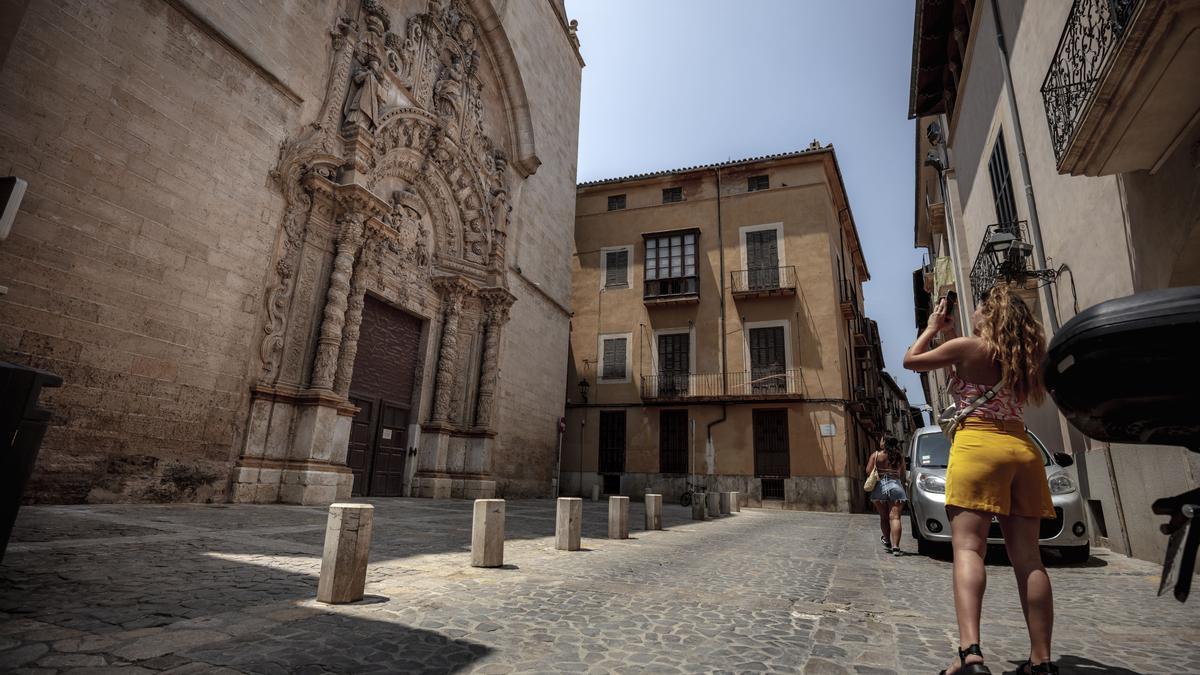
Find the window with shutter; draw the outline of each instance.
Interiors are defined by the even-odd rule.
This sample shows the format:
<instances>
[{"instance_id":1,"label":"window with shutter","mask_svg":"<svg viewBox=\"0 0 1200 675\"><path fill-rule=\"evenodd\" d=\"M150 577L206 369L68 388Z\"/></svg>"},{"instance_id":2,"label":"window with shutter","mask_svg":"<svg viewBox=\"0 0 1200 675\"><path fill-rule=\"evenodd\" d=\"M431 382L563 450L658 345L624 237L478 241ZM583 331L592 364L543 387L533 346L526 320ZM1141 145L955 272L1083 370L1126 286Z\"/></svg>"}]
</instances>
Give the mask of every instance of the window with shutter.
<instances>
[{"instance_id":1,"label":"window with shutter","mask_svg":"<svg viewBox=\"0 0 1200 675\"><path fill-rule=\"evenodd\" d=\"M779 287L779 270L778 237L776 229L756 230L746 232L746 245L748 284L750 290L774 289Z\"/></svg>"},{"instance_id":2,"label":"window with shutter","mask_svg":"<svg viewBox=\"0 0 1200 675\"><path fill-rule=\"evenodd\" d=\"M686 473L688 466L687 458L688 438L688 419L686 410L662 410L660 414L660 473Z\"/></svg>"},{"instance_id":3,"label":"window with shutter","mask_svg":"<svg viewBox=\"0 0 1200 675\"><path fill-rule=\"evenodd\" d=\"M663 203L674 203L683 201L682 188L680 187L674 187L670 188L662 189Z\"/></svg>"},{"instance_id":4,"label":"window with shutter","mask_svg":"<svg viewBox=\"0 0 1200 675\"><path fill-rule=\"evenodd\" d=\"M751 328L748 332L749 350L751 370L752 390L754 394L779 393L787 391L786 372L785 333L782 325L758 328Z\"/></svg>"},{"instance_id":5,"label":"window with shutter","mask_svg":"<svg viewBox=\"0 0 1200 675\"><path fill-rule=\"evenodd\" d=\"M607 338L603 339L602 371L601 375L603 379L624 379L626 375L626 358L627 340L623 337L617 338Z\"/></svg>"},{"instance_id":6,"label":"window with shutter","mask_svg":"<svg viewBox=\"0 0 1200 675\"><path fill-rule=\"evenodd\" d=\"M751 176L747 180L747 191L753 192L751 191L765 190L769 188L769 178L767 175Z\"/></svg>"},{"instance_id":7,"label":"window with shutter","mask_svg":"<svg viewBox=\"0 0 1200 675\"><path fill-rule=\"evenodd\" d=\"M628 273L629 251L624 249L606 251L605 256L605 288L628 286Z\"/></svg>"},{"instance_id":8,"label":"window with shutter","mask_svg":"<svg viewBox=\"0 0 1200 675\"><path fill-rule=\"evenodd\" d=\"M599 473L620 473L624 471L625 456L626 416L624 409L619 411L601 411L599 429Z\"/></svg>"},{"instance_id":9,"label":"window with shutter","mask_svg":"<svg viewBox=\"0 0 1200 675\"><path fill-rule=\"evenodd\" d=\"M660 396L687 396L690 372L690 335L686 333L658 334L658 353L659 381L658 392Z\"/></svg>"},{"instance_id":10,"label":"window with shutter","mask_svg":"<svg viewBox=\"0 0 1200 675\"><path fill-rule=\"evenodd\" d=\"M612 195L608 197L608 211L626 209L626 194L621 194L619 195Z\"/></svg>"}]
</instances>

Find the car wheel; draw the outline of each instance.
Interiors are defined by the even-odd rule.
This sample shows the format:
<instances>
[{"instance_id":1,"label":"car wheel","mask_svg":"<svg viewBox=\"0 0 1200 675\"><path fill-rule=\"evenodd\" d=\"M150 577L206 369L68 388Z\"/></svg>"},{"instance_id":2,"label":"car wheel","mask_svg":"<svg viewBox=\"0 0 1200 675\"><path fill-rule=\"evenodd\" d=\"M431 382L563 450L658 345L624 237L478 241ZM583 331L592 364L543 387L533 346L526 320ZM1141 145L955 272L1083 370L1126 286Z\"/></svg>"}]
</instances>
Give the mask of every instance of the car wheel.
<instances>
[{"instance_id":1,"label":"car wheel","mask_svg":"<svg viewBox=\"0 0 1200 675\"><path fill-rule=\"evenodd\" d=\"M1081 546L1065 547L1059 549L1059 552L1064 562L1077 564L1087 562L1090 558L1090 544L1086 544Z\"/></svg>"}]
</instances>

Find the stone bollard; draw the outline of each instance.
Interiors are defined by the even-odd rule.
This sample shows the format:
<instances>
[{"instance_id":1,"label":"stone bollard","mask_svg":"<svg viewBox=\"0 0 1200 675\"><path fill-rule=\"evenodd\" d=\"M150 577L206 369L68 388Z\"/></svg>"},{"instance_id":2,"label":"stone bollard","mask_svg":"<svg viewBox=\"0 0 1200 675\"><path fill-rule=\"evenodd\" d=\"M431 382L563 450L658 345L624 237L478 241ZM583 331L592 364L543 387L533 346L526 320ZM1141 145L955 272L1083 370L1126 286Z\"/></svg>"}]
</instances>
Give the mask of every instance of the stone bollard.
<instances>
[{"instance_id":1,"label":"stone bollard","mask_svg":"<svg viewBox=\"0 0 1200 675\"><path fill-rule=\"evenodd\" d=\"M368 504L346 503L334 503L329 508L324 546L318 586L317 600L324 603L337 604L354 602L363 599L373 520L373 506Z\"/></svg>"},{"instance_id":2,"label":"stone bollard","mask_svg":"<svg viewBox=\"0 0 1200 675\"><path fill-rule=\"evenodd\" d=\"M740 492L737 491L729 492L730 496L730 510L735 513L741 511L740 500Z\"/></svg>"},{"instance_id":3,"label":"stone bollard","mask_svg":"<svg viewBox=\"0 0 1200 675\"><path fill-rule=\"evenodd\" d=\"M717 518L721 515L720 506L720 494L717 492L708 492L706 495L707 505L706 504L708 518Z\"/></svg>"},{"instance_id":4,"label":"stone bollard","mask_svg":"<svg viewBox=\"0 0 1200 675\"><path fill-rule=\"evenodd\" d=\"M596 502L599 500L600 494L600 485L595 483L592 487L591 496L591 501Z\"/></svg>"},{"instance_id":5,"label":"stone bollard","mask_svg":"<svg viewBox=\"0 0 1200 675\"><path fill-rule=\"evenodd\" d=\"M662 530L662 495L647 493L645 496L645 530Z\"/></svg>"},{"instance_id":6,"label":"stone bollard","mask_svg":"<svg viewBox=\"0 0 1200 675\"><path fill-rule=\"evenodd\" d=\"M471 565L475 567L498 567L503 566L505 499L477 499L474 503L473 520L471 540Z\"/></svg>"},{"instance_id":7,"label":"stone bollard","mask_svg":"<svg viewBox=\"0 0 1200 675\"><path fill-rule=\"evenodd\" d=\"M692 520L705 520L706 516L706 501L703 494L699 493L693 493L692 504Z\"/></svg>"},{"instance_id":8,"label":"stone bollard","mask_svg":"<svg viewBox=\"0 0 1200 675\"><path fill-rule=\"evenodd\" d=\"M576 551L581 548L582 498L573 498L566 497L557 499L555 547L557 550Z\"/></svg>"},{"instance_id":9,"label":"stone bollard","mask_svg":"<svg viewBox=\"0 0 1200 675\"><path fill-rule=\"evenodd\" d=\"M719 511L721 516L727 516L731 514L731 492L719 492Z\"/></svg>"},{"instance_id":10,"label":"stone bollard","mask_svg":"<svg viewBox=\"0 0 1200 675\"><path fill-rule=\"evenodd\" d=\"M625 496L609 496L609 510L608 537L611 539L627 539L629 535L629 497Z\"/></svg>"}]
</instances>

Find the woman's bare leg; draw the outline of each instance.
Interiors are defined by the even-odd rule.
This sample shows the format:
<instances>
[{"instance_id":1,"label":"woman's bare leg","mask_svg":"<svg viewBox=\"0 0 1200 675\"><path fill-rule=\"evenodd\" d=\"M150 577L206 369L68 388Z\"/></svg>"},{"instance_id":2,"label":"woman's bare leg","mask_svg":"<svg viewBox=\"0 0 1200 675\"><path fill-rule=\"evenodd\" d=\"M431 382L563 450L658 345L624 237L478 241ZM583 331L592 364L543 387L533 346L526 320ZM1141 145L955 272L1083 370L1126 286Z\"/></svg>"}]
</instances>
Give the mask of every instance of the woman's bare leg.
<instances>
[{"instance_id":1,"label":"woman's bare leg","mask_svg":"<svg viewBox=\"0 0 1200 675\"><path fill-rule=\"evenodd\" d=\"M959 649L980 642L980 626L982 602L986 586L986 571L984 563L987 543L987 532L990 525L991 514L947 506L951 526L953 553L953 585L955 606L959 630ZM955 673L961 668L959 659L955 658L954 663L947 669L947 673ZM980 656L967 656L967 663L982 662Z\"/></svg>"},{"instance_id":2,"label":"woman's bare leg","mask_svg":"<svg viewBox=\"0 0 1200 675\"><path fill-rule=\"evenodd\" d=\"M878 513L880 521L880 527L882 536L886 538L890 536L890 526L888 513L887 502L883 501L872 501Z\"/></svg>"},{"instance_id":3,"label":"woman's bare leg","mask_svg":"<svg viewBox=\"0 0 1200 675\"><path fill-rule=\"evenodd\" d=\"M1032 663L1039 664L1050 660L1053 622L1053 601L1051 583L1042 561L1038 539L1040 521L1036 518L1009 516L1000 518L1009 558L1016 578L1022 607L1024 613L1031 644L1030 659Z\"/></svg>"},{"instance_id":4,"label":"woman's bare leg","mask_svg":"<svg viewBox=\"0 0 1200 675\"><path fill-rule=\"evenodd\" d=\"M890 502L889 516L890 524L890 543L893 548L899 548L902 534L902 518L903 502Z\"/></svg>"}]
</instances>

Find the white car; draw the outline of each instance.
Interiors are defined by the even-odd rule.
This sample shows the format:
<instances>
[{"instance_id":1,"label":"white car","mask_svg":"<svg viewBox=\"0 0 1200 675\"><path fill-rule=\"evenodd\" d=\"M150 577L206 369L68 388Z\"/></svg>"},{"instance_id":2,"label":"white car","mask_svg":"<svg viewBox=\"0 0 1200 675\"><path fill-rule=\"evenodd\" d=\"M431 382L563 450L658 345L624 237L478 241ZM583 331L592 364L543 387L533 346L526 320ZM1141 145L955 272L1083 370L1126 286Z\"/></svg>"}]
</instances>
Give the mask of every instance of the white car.
<instances>
[{"instance_id":1,"label":"white car","mask_svg":"<svg viewBox=\"0 0 1200 675\"><path fill-rule=\"evenodd\" d=\"M945 508L945 480L950 444L938 425L922 427L911 438L909 448L909 488L911 529L920 553L929 554L936 545L948 545L951 541L949 524ZM1035 434L1028 432L1030 438L1043 455L1047 478L1056 514L1055 520L1043 519L1041 525L1040 546L1057 549L1065 561L1079 563L1088 561L1090 550L1083 500L1073 477L1064 469L1073 462L1069 455L1058 453L1053 458ZM998 522L994 518L988 537L988 544L1003 544L1003 536Z\"/></svg>"}]
</instances>

